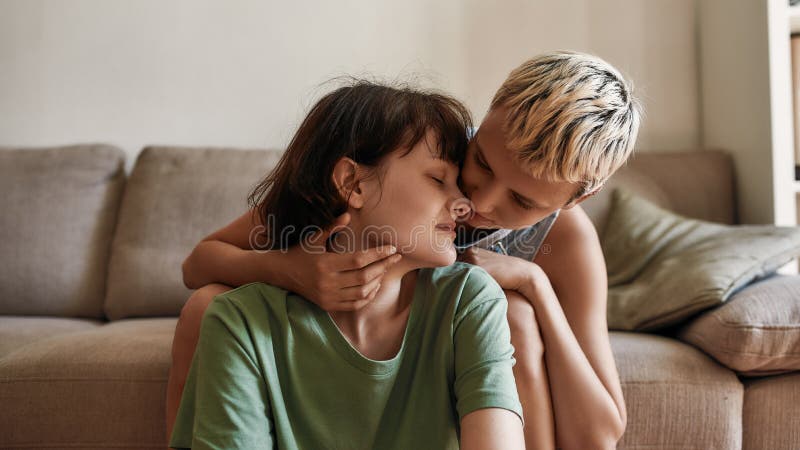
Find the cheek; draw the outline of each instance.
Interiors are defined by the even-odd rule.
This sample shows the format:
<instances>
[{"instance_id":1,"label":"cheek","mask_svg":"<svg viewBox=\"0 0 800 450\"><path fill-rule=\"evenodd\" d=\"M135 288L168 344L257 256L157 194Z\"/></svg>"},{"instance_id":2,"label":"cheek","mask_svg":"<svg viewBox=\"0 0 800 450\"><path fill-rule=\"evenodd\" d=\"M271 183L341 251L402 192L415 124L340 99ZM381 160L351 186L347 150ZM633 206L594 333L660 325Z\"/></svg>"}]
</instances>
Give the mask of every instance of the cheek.
<instances>
[{"instance_id":1,"label":"cheek","mask_svg":"<svg viewBox=\"0 0 800 450\"><path fill-rule=\"evenodd\" d=\"M423 231L431 228L440 211L441 205L435 206L434 198L437 194L427 187L417 184L416 188L409 186L394 190L384 192L380 202L369 211L369 222L376 224L386 224L392 229L398 244L404 245L427 234Z\"/></svg>"},{"instance_id":2,"label":"cheek","mask_svg":"<svg viewBox=\"0 0 800 450\"><path fill-rule=\"evenodd\" d=\"M512 214L509 218L509 224L505 227L512 228L525 228L537 223L549 215L554 211L535 211L527 211L523 212L519 211Z\"/></svg>"},{"instance_id":3,"label":"cheek","mask_svg":"<svg viewBox=\"0 0 800 450\"><path fill-rule=\"evenodd\" d=\"M460 179L461 183L460 187L462 191L467 190L464 188L476 188L480 180L480 172L476 166L472 163L467 160L464 164L460 173Z\"/></svg>"}]
</instances>

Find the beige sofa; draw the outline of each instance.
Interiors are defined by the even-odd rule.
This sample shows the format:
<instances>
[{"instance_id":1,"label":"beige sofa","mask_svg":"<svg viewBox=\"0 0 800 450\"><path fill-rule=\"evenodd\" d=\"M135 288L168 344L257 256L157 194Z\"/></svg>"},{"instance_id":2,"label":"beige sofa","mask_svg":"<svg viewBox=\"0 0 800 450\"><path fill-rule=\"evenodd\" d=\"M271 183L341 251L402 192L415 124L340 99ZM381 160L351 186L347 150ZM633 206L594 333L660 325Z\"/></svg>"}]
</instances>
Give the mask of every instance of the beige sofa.
<instances>
[{"instance_id":1,"label":"beige sofa","mask_svg":"<svg viewBox=\"0 0 800 450\"><path fill-rule=\"evenodd\" d=\"M164 403L172 337L180 307L191 292L182 285L180 263L195 243L206 234L228 222L246 209L246 193L278 159L279 152L251 149L148 147L141 152L129 178L123 173L124 154L113 146L88 144L57 148L0 150L0 187L2 191L0 298L0 449L165 448ZM618 449L800 449L800 374L794 373L745 379L698 349L673 337L676 329L656 335L627 332L610 333L628 409L627 430ZM641 153L615 177L615 183L630 186L649 198L687 216L727 223L735 223L732 161L721 152L696 151L670 154ZM601 229L608 206L607 192L586 203L586 209ZM781 282L796 286L798 277L781 277Z\"/></svg>"}]
</instances>

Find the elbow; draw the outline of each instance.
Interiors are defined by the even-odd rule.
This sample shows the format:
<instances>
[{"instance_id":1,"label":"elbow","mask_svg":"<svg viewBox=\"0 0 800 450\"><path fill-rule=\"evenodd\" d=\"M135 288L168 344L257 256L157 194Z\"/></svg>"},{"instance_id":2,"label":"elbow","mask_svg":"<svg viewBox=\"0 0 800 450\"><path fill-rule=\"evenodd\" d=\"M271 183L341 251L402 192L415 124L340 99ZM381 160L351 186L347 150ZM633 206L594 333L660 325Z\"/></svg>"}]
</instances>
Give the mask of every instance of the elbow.
<instances>
[{"instance_id":1,"label":"elbow","mask_svg":"<svg viewBox=\"0 0 800 450\"><path fill-rule=\"evenodd\" d=\"M592 434L592 438L589 443L591 446L583 448L609 449L616 449L618 443L621 439L625 431L626 425L626 420L623 418L615 417L615 420L603 428Z\"/></svg>"},{"instance_id":2,"label":"elbow","mask_svg":"<svg viewBox=\"0 0 800 450\"><path fill-rule=\"evenodd\" d=\"M618 439L608 437L606 438L601 438L601 436L595 436L590 439L578 440L570 444L564 444L558 447L561 450L585 450L589 449L596 450L613 450L617 449Z\"/></svg>"},{"instance_id":3,"label":"elbow","mask_svg":"<svg viewBox=\"0 0 800 450\"><path fill-rule=\"evenodd\" d=\"M597 440L597 439L585 446L581 449L612 450L617 450L617 444L618 440Z\"/></svg>"},{"instance_id":4,"label":"elbow","mask_svg":"<svg viewBox=\"0 0 800 450\"><path fill-rule=\"evenodd\" d=\"M182 271L182 276L183 284L189 289L195 289L199 288L196 282L192 277L192 270L191 262L192 254L190 254L182 263L181 267Z\"/></svg>"},{"instance_id":5,"label":"elbow","mask_svg":"<svg viewBox=\"0 0 800 450\"><path fill-rule=\"evenodd\" d=\"M614 440L613 441L613 447L611 448L616 448L616 443L621 440L626 430L627 422L627 413L623 402L621 409L617 411L617 413L614 418L612 422L610 439Z\"/></svg>"},{"instance_id":6,"label":"elbow","mask_svg":"<svg viewBox=\"0 0 800 450\"><path fill-rule=\"evenodd\" d=\"M572 449L579 450L591 449L602 450L615 450L625 431L626 423L623 421L617 421L612 425L606 426L601 429L597 429L591 434L580 436L574 436L574 439L569 442L565 442L561 449L568 450Z\"/></svg>"},{"instance_id":7,"label":"elbow","mask_svg":"<svg viewBox=\"0 0 800 450\"><path fill-rule=\"evenodd\" d=\"M617 443L621 440L626 428L626 423L625 418L621 420L617 420L605 433L599 433L599 444L596 448L613 450L617 448Z\"/></svg>"},{"instance_id":8,"label":"elbow","mask_svg":"<svg viewBox=\"0 0 800 450\"><path fill-rule=\"evenodd\" d=\"M624 434L626 430L627 422L627 417L623 416L618 422L618 426L616 430L615 438L617 443L621 439Z\"/></svg>"}]
</instances>

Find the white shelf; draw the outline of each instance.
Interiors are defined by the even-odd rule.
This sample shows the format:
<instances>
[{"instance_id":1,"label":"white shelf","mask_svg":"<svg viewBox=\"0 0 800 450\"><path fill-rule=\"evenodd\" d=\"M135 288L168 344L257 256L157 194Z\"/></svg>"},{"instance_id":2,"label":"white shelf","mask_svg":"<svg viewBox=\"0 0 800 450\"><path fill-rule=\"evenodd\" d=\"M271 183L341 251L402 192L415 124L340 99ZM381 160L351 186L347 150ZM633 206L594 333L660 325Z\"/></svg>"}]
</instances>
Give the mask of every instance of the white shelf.
<instances>
[{"instance_id":1,"label":"white shelf","mask_svg":"<svg viewBox=\"0 0 800 450\"><path fill-rule=\"evenodd\" d=\"M730 153L737 168L738 205L741 223L762 224L797 225L800 186L794 179L795 158L794 153L793 91L791 78L790 35L792 31L800 32L800 6L789 8L787 0L703 0L698 2L700 23L701 97L704 148L722 148Z\"/></svg>"},{"instance_id":2,"label":"white shelf","mask_svg":"<svg viewBox=\"0 0 800 450\"><path fill-rule=\"evenodd\" d=\"M789 21L790 31L792 34L796 33L800 33L800 5L796 5L794 6L790 6L788 15L789 17Z\"/></svg>"}]
</instances>

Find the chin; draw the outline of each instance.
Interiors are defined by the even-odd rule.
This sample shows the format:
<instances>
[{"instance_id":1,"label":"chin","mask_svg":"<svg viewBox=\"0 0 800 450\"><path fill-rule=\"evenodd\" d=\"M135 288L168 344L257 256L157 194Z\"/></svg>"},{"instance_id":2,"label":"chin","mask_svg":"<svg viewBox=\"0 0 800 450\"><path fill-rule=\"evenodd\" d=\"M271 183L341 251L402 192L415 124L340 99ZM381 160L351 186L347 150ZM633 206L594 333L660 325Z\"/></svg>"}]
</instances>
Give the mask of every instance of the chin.
<instances>
[{"instance_id":1,"label":"chin","mask_svg":"<svg viewBox=\"0 0 800 450\"><path fill-rule=\"evenodd\" d=\"M430 252L425 252L425 255L417 254L413 256L418 260L421 267L443 267L451 265L457 260L457 254L455 248L454 247L444 250L441 249L437 251L432 249Z\"/></svg>"},{"instance_id":2,"label":"chin","mask_svg":"<svg viewBox=\"0 0 800 450\"><path fill-rule=\"evenodd\" d=\"M457 254L454 246L446 250L438 252L432 262L433 266L437 267L448 266L453 264L457 258Z\"/></svg>"},{"instance_id":3,"label":"chin","mask_svg":"<svg viewBox=\"0 0 800 450\"><path fill-rule=\"evenodd\" d=\"M476 229L487 229L498 228L498 226L494 223L472 217L466 221L467 224Z\"/></svg>"}]
</instances>

